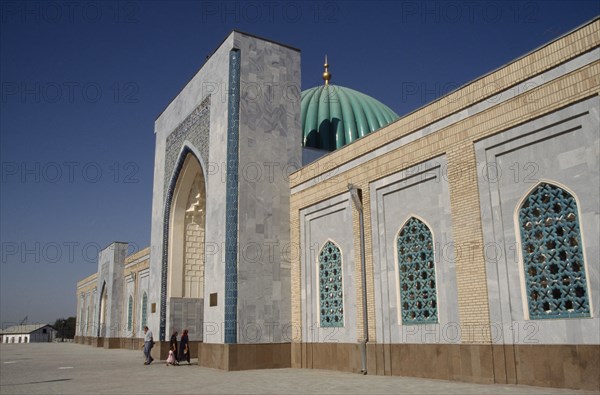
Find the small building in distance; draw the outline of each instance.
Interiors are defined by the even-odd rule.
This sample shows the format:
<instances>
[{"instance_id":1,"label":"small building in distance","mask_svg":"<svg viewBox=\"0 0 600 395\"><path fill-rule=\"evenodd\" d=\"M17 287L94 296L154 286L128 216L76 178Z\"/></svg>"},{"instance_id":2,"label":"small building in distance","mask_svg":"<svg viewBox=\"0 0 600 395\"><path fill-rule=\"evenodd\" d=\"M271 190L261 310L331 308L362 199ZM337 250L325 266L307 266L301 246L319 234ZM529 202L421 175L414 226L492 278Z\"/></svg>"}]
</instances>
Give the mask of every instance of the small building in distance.
<instances>
[{"instance_id":1,"label":"small building in distance","mask_svg":"<svg viewBox=\"0 0 600 395\"><path fill-rule=\"evenodd\" d=\"M19 325L8 327L0 332L1 340L2 343L30 343L53 342L56 337L57 330L48 324L32 324L30 325Z\"/></svg>"}]
</instances>

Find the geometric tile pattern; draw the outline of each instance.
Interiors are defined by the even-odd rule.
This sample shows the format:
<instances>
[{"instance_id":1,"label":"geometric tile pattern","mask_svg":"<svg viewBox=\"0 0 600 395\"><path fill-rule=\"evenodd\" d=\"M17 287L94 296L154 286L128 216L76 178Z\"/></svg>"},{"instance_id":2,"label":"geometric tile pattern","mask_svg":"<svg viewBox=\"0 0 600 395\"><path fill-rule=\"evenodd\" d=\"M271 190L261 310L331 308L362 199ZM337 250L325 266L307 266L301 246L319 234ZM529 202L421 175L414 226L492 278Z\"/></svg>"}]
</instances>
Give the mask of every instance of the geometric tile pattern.
<instances>
[{"instance_id":1,"label":"geometric tile pattern","mask_svg":"<svg viewBox=\"0 0 600 395\"><path fill-rule=\"evenodd\" d=\"M397 248L400 279L400 289L402 320L404 325L411 324L438 323L437 310L436 279L433 243L431 231L423 222L416 218L411 217L401 230L397 239Z\"/></svg>"},{"instance_id":2,"label":"geometric tile pattern","mask_svg":"<svg viewBox=\"0 0 600 395\"><path fill-rule=\"evenodd\" d=\"M530 319L590 317L590 310L579 222L576 202L571 194L559 187L548 183L542 183L526 197L519 211L519 222L523 263Z\"/></svg>"},{"instance_id":3,"label":"geometric tile pattern","mask_svg":"<svg viewBox=\"0 0 600 395\"><path fill-rule=\"evenodd\" d=\"M238 247L238 177L239 155L238 149L239 143L239 117L240 95L240 70L241 56L239 48L230 50L229 67L228 115L227 138L227 163L226 194L225 272L225 322L224 337L225 343L237 343L237 269Z\"/></svg>"},{"instance_id":4,"label":"geometric tile pattern","mask_svg":"<svg viewBox=\"0 0 600 395\"><path fill-rule=\"evenodd\" d=\"M186 117L166 139L165 154L164 191L165 200L168 192L169 183L172 180L179 154L185 141L189 141L199 150L200 154L204 160L208 160L210 127L210 96L207 96L190 115Z\"/></svg>"},{"instance_id":5,"label":"geometric tile pattern","mask_svg":"<svg viewBox=\"0 0 600 395\"><path fill-rule=\"evenodd\" d=\"M319 255L319 270L320 292L320 323L321 327L344 327L343 306L342 260L340 249L333 242L328 241L322 249Z\"/></svg>"}]
</instances>

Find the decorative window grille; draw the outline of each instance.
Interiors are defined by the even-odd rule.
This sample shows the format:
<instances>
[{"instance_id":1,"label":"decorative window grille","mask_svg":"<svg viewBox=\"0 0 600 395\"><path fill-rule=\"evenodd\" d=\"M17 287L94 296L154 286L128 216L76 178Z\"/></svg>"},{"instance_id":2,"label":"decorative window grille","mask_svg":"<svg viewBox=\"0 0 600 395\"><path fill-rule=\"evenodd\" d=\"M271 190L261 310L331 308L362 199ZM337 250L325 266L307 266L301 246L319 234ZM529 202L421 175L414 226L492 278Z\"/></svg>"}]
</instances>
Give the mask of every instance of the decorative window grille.
<instances>
[{"instance_id":1,"label":"decorative window grille","mask_svg":"<svg viewBox=\"0 0 600 395\"><path fill-rule=\"evenodd\" d=\"M321 327L344 327L343 310L343 295L342 272L342 259L340 250L335 243L328 241L321 250L319 256L320 306L320 321Z\"/></svg>"},{"instance_id":2,"label":"decorative window grille","mask_svg":"<svg viewBox=\"0 0 600 395\"><path fill-rule=\"evenodd\" d=\"M519 211L519 222L527 298L530 319L539 319L583 317L590 317L590 310L579 222L576 201L568 192L552 184L542 183L526 197Z\"/></svg>"},{"instance_id":3,"label":"decorative window grille","mask_svg":"<svg viewBox=\"0 0 600 395\"><path fill-rule=\"evenodd\" d=\"M128 331L132 331L133 321L133 297L131 296L129 296L128 302L127 329Z\"/></svg>"},{"instance_id":4,"label":"decorative window grille","mask_svg":"<svg viewBox=\"0 0 600 395\"><path fill-rule=\"evenodd\" d=\"M143 331L143 329L147 324L147 294L148 293L144 292L142 297L141 312L141 328Z\"/></svg>"},{"instance_id":5,"label":"decorative window grille","mask_svg":"<svg viewBox=\"0 0 600 395\"><path fill-rule=\"evenodd\" d=\"M403 324L413 324L438 323L437 306L436 283L433 240L431 232L425 224L416 218L411 217L401 230L397 239L397 246L400 282L401 311Z\"/></svg>"}]
</instances>

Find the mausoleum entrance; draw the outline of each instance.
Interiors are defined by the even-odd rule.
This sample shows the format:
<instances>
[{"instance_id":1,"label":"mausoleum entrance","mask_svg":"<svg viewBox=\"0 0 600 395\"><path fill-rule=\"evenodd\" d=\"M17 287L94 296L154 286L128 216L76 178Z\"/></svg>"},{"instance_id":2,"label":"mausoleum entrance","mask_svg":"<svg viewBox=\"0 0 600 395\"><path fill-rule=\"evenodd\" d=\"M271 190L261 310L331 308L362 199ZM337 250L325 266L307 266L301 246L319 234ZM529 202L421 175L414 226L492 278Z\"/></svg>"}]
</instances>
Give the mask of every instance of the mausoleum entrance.
<instances>
[{"instance_id":1,"label":"mausoleum entrance","mask_svg":"<svg viewBox=\"0 0 600 395\"><path fill-rule=\"evenodd\" d=\"M203 310L204 306L205 240L206 188L204 174L198 159L191 153L187 153L181 169L173 193L169 222L168 265L168 284L167 288L168 304L168 330L166 338L168 339L173 331L178 331L180 336L184 328L188 330L190 340L202 340Z\"/></svg>"}]
</instances>

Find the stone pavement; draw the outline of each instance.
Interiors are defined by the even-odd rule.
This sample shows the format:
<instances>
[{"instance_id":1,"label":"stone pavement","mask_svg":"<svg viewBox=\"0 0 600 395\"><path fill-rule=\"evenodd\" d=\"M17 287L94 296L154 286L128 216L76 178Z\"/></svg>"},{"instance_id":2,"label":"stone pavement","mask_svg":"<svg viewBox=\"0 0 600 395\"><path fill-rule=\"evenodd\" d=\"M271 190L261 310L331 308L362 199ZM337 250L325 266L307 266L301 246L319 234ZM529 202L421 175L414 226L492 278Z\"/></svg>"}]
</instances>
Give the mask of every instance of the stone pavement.
<instances>
[{"instance_id":1,"label":"stone pavement","mask_svg":"<svg viewBox=\"0 0 600 395\"><path fill-rule=\"evenodd\" d=\"M191 366L168 367L163 363L155 362L149 366L143 366L143 352L116 349L108 350L70 343L35 344L0 344L0 394L214 394L286 394L305 393L336 394L462 394L589 394L594 392L511 385L485 385L414 378L364 375L321 370L293 369L259 370L236 372L230 372L198 367L195 363Z\"/></svg>"}]
</instances>

